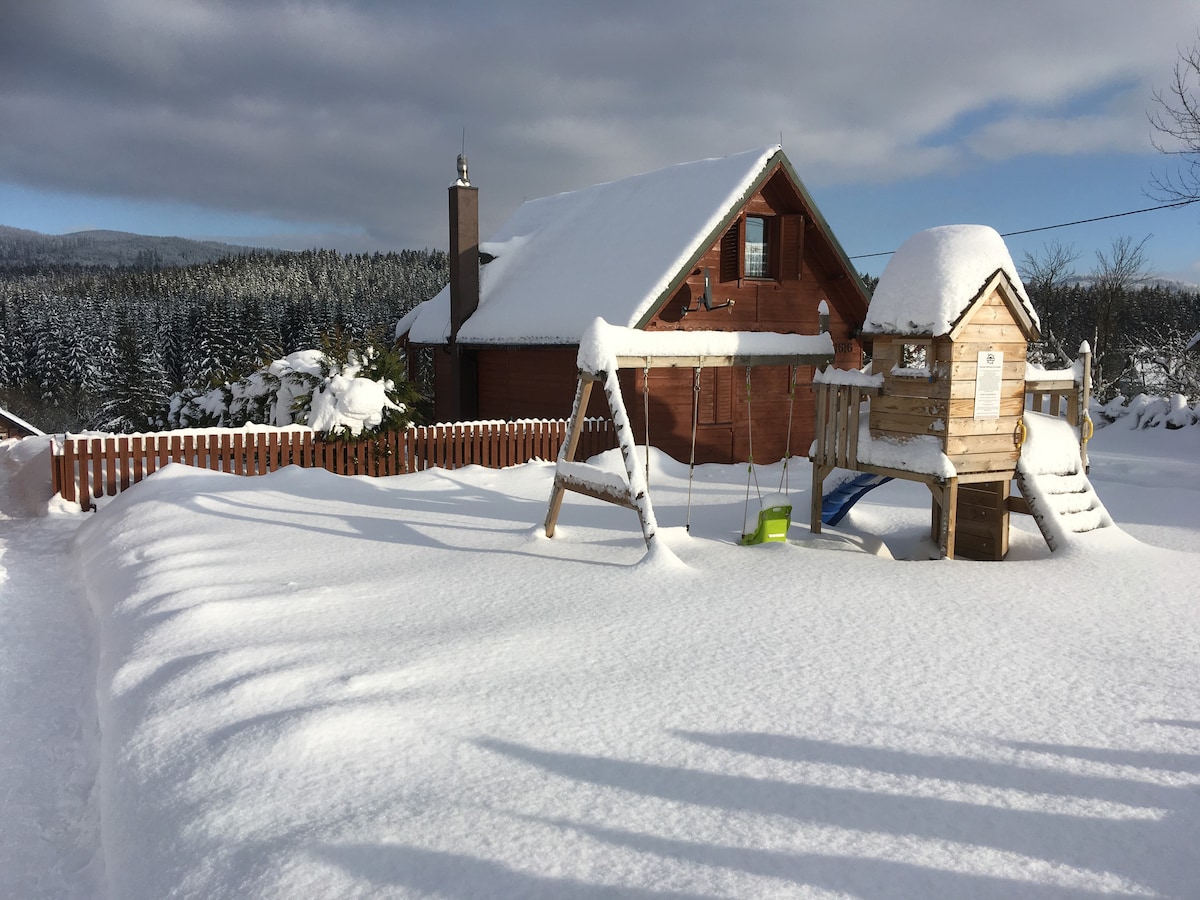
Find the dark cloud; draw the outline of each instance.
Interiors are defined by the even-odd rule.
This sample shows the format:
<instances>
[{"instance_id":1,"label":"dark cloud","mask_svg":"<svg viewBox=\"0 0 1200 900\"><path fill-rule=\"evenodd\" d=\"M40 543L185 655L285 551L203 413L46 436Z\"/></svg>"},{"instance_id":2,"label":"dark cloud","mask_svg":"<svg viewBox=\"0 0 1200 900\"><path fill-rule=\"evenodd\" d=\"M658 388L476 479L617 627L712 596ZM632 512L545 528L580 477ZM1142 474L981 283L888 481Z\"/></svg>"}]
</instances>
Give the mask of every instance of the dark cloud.
<instances>
[{"instance_id":1,"label":"dark cloud","mask_svg":"<svg viewBox=\"0 0 1200 900\"><path fill-rule=\"evenodd\" d=\"M812 183L896 179L964 166L1032 146L1130 150L1146 142L1145 120L1132 103L1078 118L1076 142L1061 111L1081 92L1149 90L1168 75L1193 3L1058 2L975 4L938 0L907 3L679 2L580 4L565 2L482 3L97 0L11 3L0 36L0 180L40 189L191 203L295 222L298 229L358 228L385 247L443 244L445 194L465 127L473 180L482 186L485 230L522 200L676 162L783 141L804 177Z\"/></svg>"}]
</instances>

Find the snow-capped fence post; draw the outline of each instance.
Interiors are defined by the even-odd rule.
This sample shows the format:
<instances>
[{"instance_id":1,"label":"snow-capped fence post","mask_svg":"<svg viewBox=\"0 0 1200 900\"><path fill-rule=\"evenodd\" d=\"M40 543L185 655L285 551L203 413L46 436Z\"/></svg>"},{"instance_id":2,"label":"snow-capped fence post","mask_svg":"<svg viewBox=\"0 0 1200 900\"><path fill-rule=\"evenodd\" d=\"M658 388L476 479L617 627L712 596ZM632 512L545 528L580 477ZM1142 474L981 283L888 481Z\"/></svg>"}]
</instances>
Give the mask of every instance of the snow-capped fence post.
<instances>
[{"instance_id":1,"label":"snow-capped fence post","mask_svg":"<svg viewBox=\"0 0 1200 900\"><path fill-rule=\"evenodd\" d=\"M66 501L74 501L76 497L75 487L77 479L75 471L74 454L73 447L64 446L64 442L56 435L52 442L51 463L51 478L52 494L61 495Z\"/></svg>"}]
</instances>

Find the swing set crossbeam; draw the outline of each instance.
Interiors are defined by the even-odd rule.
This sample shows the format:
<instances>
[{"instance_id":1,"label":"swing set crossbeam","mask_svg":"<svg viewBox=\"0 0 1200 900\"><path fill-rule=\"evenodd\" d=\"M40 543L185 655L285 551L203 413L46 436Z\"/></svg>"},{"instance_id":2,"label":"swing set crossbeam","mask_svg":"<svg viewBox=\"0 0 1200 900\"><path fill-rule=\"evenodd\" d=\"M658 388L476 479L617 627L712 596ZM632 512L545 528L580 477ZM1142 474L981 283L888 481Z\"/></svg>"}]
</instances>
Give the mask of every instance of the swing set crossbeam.
<instances>
[{"instance_id":1,"label":"swing set crossbeam","mask_svg":"<svg viewBox=\"0 0 1200 900\"><path fill-rule=\"evenodd\" d=\"M636 368L698 368L762 366L823 366L832 362L833 356L827 353L784 354L740 353L735 354L707 356L691 355L666 355L616 356L617 369ZM595 374L597 381L604 376Z\"/></svg>"}]
</instances>

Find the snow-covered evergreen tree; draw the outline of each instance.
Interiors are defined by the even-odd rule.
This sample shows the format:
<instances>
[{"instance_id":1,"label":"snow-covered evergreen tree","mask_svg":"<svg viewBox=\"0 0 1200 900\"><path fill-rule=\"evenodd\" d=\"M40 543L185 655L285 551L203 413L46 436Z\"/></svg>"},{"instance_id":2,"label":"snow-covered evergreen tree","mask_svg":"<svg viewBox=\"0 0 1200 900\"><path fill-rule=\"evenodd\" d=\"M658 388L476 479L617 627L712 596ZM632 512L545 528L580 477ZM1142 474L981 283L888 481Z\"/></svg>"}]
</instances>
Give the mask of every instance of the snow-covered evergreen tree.
<instances>
[{"instance_id":1,"label":"snow-covered evergreen tree","mask_svg":"<svg viewBox=\"0 0 1200 900\"><path fill-rule=\"evenodd\" d=\"M153 349L146 347L135 325L127 320L117 326L114 337L112 367L103 384L103 402L94 425L101 430L115 432L137 432L157 429L165 426L165 412L169 403L161 360Z\"/></svg>"}]
</instances>

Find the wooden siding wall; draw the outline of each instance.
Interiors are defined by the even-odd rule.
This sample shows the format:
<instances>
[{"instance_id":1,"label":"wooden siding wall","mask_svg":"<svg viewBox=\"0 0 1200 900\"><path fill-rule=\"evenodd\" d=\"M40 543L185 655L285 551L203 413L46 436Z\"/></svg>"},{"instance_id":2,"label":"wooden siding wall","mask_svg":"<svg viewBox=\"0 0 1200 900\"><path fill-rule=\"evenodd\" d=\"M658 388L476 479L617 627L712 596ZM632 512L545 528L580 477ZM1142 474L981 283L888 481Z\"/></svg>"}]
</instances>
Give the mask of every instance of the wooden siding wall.
<instances>
[{"instance_id":1,"label":"wooden siding wall","mask_svg":"<svg viewBox=\"0 0 1200 900\"><path fill-rule=\"evenodd\" d=\"M556 348L503 348L478 350L480 417L490 419L544 418L566 418L571 414L577 380L577 346ZM602 392L595 392L589 404L588 415L608 417L608 412Z\"/></svg>"},{"instance_id":2,"label":"wooden siding wall","mask_svg":"<svg viewBox=\"0 0 1200 900\"><path fill-rule=\"evenodd\" d=\"M873 436L907 437L913 435L933 435L942 440L945 452L954 462L960 474L1014 470L1019 452L1014 441L1024 404L1026 341L999 294L994 292L980 304L954 343L947 338L933 339L928 366L933 378L891 374L900 361L902 346L920 339L902 336L879 336L873 341L873 369L884 376L883 394L872 401L870 423ZM982 420L974 419L975 390L979 351L996 350L1003 353L1000 419Z\"/></svg>"},{"instance_id":3,"label":"wooden siding wall","mask_svg":"<svg viewBox=\"0 0 1200 900\"><path fill-rule=\"evenodd\" d=\"M696 443L696 462L729 462L749 460L751 440L746 392L746 370L742 368L703 369ZM650 370L649 389L650 443L682 463L688 461L690 455L693 396L693 370L660 368ZM788 400L788 367L752 367L750 411L753 417L753 446L755 462L766 463L781 459L787 446ZM798 372L790 448L792 456L806 456L814 431L815 406L811 392L812 367L804 367ZM645 402L643 395L644 371L631 370L633 385L625 392L626 404L637 441L645 441ZM703 418L710 410L715 412L707 422Z\"/></svg>"}]
</instances>

